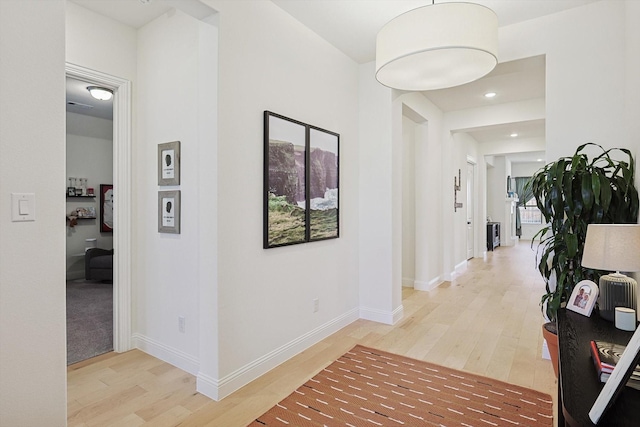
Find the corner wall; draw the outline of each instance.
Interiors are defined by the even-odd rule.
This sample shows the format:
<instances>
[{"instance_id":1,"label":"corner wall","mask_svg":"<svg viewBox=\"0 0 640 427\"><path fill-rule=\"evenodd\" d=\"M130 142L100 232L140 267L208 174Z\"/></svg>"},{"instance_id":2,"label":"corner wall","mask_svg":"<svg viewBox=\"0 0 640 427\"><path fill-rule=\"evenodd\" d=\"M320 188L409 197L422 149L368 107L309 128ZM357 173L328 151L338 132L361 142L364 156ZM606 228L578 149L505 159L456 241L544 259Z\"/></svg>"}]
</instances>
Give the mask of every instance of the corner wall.
<instances>
[{"instance_id":1,"label":"corner wall","mask_svg":"<svg viewBox=\"0 0 640 427\"><path fill-rule=\"evenodd\" d=\"M134 299L136 308L134 312L133 337L135 346L196 376L200 371L201 319L213 323L216 318L215 291L205 298L201 293L201 282L206 281L208 288L215 289L215 277L201 277L201 251L216 247L215 235L211 225L216 223L216 160L215 153L216 129L209 124L215 121L215 85L201 85L202 80L215 76L215 57L201 56L201 50L215 52L217 40L208 30L208 25L178 10L174 10L161 16L138 30L138 55L137 59L138 85L137 143L134 149L134 210L137 214L136 243L132 263L136 267L134 273ZM158 144L180 140L180 185L158 186ZM159 191L180 191L180 234L158 233L158 203ZM200 298L207 302L207 310L201 313ZM215 364L216 354L201 354L207 358ZM206 341L217 342L217 336L206 336ZM184 318L184 331L179 330L180 318ZM200 198L201 191L209 193Z\"/></svg>"},{"instance_id":2,"label":"corner wall","mask_svg":"<svg viewBox=\"0 0 640 427\"><path fill-rule=\"evenodd\" d=\"M65 245L63 216L65 212L65 110L63 101L65 97L65 47L64 43L65 1L2 0L0 4L0 158L0 295L0 426L66 426L66 380ZM34 193L36 201L36 220L32 222L11 222L11 193Z\"/></svg>"},{"instance_id":3,"label":"corner wall","mask_svg":"<svg viewBox=\"0 0 640 427\"><path fill-rule=\"evenodd\" d=\"M359 208L358 67L354 62L271 2L236 2L204 0L219 13L219 100L218 165L218 204L217 213L219 250L218 254L219 374L214 385L218 387L220 398L354 320L358 318L358 245L359 237L358 214ZM262 248L263 119L263 110L269 110L340 134L340 238L266 250ZM312 301L319 298L319 311L314 314Z\"/></svg>"}]
</instances>

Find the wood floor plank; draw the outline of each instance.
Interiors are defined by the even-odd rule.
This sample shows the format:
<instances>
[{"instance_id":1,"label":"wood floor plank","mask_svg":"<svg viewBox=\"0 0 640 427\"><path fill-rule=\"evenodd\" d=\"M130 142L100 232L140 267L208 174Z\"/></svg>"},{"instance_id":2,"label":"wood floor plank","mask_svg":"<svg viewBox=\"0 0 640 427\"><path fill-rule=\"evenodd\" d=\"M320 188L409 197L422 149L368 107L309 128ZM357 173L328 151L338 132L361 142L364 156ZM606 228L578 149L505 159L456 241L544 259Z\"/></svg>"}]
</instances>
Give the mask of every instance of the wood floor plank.
<instances>
[{"instance_id":1,"label":"wood floor plank","mask_svg":"<svg viewBox=\"0 0 640 427\"><path fill-rule=\"evenodd\" d=\"M69 427L117 426L244 427L355 345L359 344L432 362L528 387L550 394L555 399L557 385L550 362L541 358L542 335L541 326L543 322L539 306L544 284L535 267L535 253L529 248L529 242L523 242L513 247L500 247L483 258L470 260L467 269L450 282L446 282L430 292L417 291L411 288L402 288L404 316L396 325L385 325L360 319L289 360L219 402L215 402L196 392L195 377L137 350L120 354L110 353L68 367L68 423Z\"/></svg>"}]
</instances>

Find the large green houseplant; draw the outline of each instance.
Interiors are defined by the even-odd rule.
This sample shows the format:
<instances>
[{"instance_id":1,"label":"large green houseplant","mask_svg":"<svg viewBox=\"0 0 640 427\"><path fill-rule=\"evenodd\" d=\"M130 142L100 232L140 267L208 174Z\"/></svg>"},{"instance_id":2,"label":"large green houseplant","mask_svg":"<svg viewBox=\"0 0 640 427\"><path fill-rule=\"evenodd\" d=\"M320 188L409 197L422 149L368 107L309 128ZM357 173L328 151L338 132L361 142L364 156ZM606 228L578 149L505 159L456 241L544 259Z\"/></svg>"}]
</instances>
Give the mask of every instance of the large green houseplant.
<instances>
[{"instance_id":1,"label":"large green houseplant","mask_svg":"<svg viewBox=\"0 0 640 427\"><path fill-rule=\"evenodd\" d=\"M634 184L634 160L629 150L616 148L607 150L596 144L589 143L580 146L572 157L563 157L545 166L535 173L527 185L532 192L546 224L533 238L533 242L539 239L537 262L538 268L546 283L546 291L542 297L541 302L549 319L555 319L556 312L564 305L570 296L575 284L584 279L594 280L597 284L601 272L583 268L581 262L588 223L637 223L639 203L637 190ZM590 160L584 150L588 147L602 151ZM615 160L611 157L612 152L619 154L626 160Z\"/></svg>"}]
</instances>

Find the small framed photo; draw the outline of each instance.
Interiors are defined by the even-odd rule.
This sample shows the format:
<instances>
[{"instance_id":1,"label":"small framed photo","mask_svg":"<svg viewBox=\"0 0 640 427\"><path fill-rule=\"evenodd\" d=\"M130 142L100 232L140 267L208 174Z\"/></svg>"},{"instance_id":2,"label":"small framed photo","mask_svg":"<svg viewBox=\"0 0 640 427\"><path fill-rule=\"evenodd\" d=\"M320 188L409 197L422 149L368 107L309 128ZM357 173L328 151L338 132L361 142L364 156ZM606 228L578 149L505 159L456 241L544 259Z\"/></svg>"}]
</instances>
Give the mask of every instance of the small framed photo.
<instances>
[{"instance_id":1,"label":"small framed photo","mask_svg":"<svg viewBox=\"0 0 640 427\"><path fill-rule=\"evenodd\" d=\"M566 308L570 310L589 317L591 314L597 300L599 289L597 285L592 281L588 280L584 280L576 284L569 300Z\"/></svg>"},{"instance_id":2,"label":"small framed photo","mask_svg":"<svg viewBox=\"0 0 640 427\"><path fill-rule=\"evenodd\" d=\"M174 191L158 191L158 232L165 233L180 234L180 190Z\"/></svg>"},{"instance_id":3,"label":"small framed photo","mask_svg":"<svg viewBox=\"0 0 640 427\"><path fill-rule=\"evenodd\" d=\"M175 141L166 143L158 144L158 186L165 186L180 185L180 141Z\"/></svg>"},{"instance_id":4,"label":"small framed photo","mask_svg":"<svg viewBox=\"0 0 640 427\"><path fill-rule=\"evenodd\" d=\"M113 206L114 196L113 184L100 184L100 232L113 232L114 222Z\"/></svg>"}]
</instances>

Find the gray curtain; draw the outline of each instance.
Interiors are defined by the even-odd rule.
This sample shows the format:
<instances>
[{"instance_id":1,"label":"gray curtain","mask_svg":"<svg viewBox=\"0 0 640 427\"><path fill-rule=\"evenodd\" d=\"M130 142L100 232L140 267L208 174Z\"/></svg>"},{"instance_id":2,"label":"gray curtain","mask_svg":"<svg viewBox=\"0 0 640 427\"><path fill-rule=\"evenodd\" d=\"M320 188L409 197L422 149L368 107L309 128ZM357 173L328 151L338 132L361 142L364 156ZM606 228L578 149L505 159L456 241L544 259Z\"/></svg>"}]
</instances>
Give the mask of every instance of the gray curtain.
<instances>
[{"instance_id":1,"label":"gray curtain","mask_svg":"<svg viewBox=\"0 0 640 427\"><path fill-rule=\"evenodd\" d=\"M530 177L516 177L515 180L516 187L515 192L518 194L519 200L517 203L516 216L516 235L521 238L522 232L522 228L521 223L520 212L519 208L525 205L526 201L533 197L533 194L531 190L525 191L525 187L527 182L532 178Z\"/></svg>"}]
</instances>

